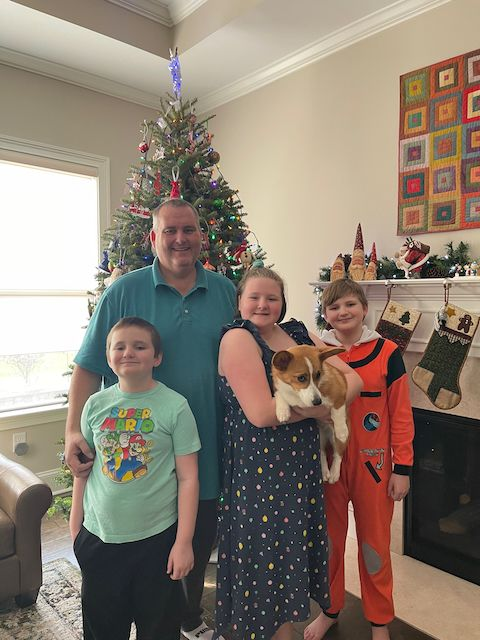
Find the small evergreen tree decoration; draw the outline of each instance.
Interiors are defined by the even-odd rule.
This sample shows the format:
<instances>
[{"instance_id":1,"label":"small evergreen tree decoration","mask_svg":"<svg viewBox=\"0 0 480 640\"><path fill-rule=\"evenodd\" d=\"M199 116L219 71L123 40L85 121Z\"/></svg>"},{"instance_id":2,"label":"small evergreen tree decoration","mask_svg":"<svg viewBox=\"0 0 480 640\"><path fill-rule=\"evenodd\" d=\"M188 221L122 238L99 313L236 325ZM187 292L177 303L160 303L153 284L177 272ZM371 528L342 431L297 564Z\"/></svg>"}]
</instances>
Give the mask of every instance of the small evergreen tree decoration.
<instances>
[{"instance_id":1,"label":"small evergreen tree decoration","mask_svg":"<svg viewBox=\"0 0 480 640\"><path fill-rule=\"evenodd\" d=\"M231 188L218 167L220 155L212 146L213 135L209 132L209 118L199 119L195 112L196 99L184 101L181 96L181 78L178 57L175 51L169 65L173 83L173 92L160 100L160 113L156 120L143 122L138 149L140 153L138 164L131 167L127 183L127 192L120 209L114 214L113 225L104 234L104 249L98 277L101 289L122 274L151 264L154 258L150 247L151 211L168 197L182 197L198 210L204 238L201 260L205 268L217 271L236 281L252 263L263 264L264 250L256 244L250 245L246 239L250 232L244 220L245 214L237 191ZM248 250L248 260L242 255Z\"/></svg>"}]
</instances>

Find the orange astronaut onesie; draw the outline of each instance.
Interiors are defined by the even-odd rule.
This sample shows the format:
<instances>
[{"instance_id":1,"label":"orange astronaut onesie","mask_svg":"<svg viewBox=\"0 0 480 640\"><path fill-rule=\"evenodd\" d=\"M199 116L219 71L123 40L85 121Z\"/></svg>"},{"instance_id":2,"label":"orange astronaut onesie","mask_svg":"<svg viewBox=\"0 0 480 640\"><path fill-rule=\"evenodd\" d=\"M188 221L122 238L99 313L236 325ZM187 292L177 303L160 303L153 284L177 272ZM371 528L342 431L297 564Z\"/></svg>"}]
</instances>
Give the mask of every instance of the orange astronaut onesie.
<instances>
[{"instance_id":1,"label":"orange astronaut onesie","mask_svg":"<svg viewBox=\"0 0 480 640\"><path fill-rule=\"evenodd\" d=\"M390 553L390 530L394 502L386 493L392 470L399 475L408 475L413 463L413 446L414 424L404 363L395 343L364 327L361 339L347 352L338 355L362 377L364 389L349 407L350 439L342 462L340 479L336 484L324 484L330 549L329 568L331 595L331 606L326 613L332 617L343 608L345 595L344 558L348 521L348 502L353 503L358 545L358 557L362 602L365 618L376 625L388 624L394 618L392 573ZM332 330L322 332L322 340L329 345L340 345Z\"/></svg>"}]
</instances>

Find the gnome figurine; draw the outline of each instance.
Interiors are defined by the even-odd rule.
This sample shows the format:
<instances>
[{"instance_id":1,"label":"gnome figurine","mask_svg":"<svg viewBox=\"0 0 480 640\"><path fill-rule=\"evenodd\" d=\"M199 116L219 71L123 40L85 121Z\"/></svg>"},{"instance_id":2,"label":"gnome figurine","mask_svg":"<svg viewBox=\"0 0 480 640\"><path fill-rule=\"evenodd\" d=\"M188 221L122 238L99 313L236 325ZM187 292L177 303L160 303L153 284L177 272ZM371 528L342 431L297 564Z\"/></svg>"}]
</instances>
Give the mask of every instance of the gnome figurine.
<instances>
[{"instance_id":1,"label":"gnome figurine","mask_svg":"<svg viewBox=\"0 0 480 640\"><path fill-rule=\"evenodd\" d=\"M330 280L331 282L336 280L345 278L346 273L345 270L345 265L344 260L342 254L339 254L335 260L333 264L331 269Z\"/></svg>"},{"instance_id":2,"label":"gnome figurine","mask_svg":"<svg viewBox=\"0 0 480 640\"><path fill-rule=\"evenodd\" d=\"M364 247L362 231L360 223L359 222L357 229L354 248L352 255L352 259L348 270L351 279L355 281L361 281L364 279L365 269Z\"/></svg>"},{"instance_id":3,"label":"gnome figurine","mask_svg":"<svg viewBox=\"0 0 480 640\"><path fill-rule=\"evenodd\" d=\"M365 272L364 280L377 280L377 273L378 263L376 251L376 246L374 241L372 248L371 255L370 253L369 263Z\"/></svg>"}]
</instances>

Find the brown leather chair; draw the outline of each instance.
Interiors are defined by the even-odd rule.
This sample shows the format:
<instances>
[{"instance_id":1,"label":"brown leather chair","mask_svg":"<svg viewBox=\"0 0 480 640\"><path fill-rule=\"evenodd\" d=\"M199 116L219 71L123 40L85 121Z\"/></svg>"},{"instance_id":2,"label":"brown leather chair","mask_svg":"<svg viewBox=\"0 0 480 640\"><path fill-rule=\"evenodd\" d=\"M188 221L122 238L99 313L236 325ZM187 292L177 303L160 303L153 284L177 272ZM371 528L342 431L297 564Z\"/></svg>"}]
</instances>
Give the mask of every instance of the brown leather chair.
<instances>
[{"instance_id":1,"label":"brown leather chair","mask_svg":"<svg viewBox=\"0 0 480 640\"><path fill-rule=\"evenodd\" d=\"M50 506L52 499L51 489L30 470L0 454L0 601L13 597L20 607L25 607L35 603L42 580L41 543L40 527L42 517Z\"/></svg>"}]
</instances>

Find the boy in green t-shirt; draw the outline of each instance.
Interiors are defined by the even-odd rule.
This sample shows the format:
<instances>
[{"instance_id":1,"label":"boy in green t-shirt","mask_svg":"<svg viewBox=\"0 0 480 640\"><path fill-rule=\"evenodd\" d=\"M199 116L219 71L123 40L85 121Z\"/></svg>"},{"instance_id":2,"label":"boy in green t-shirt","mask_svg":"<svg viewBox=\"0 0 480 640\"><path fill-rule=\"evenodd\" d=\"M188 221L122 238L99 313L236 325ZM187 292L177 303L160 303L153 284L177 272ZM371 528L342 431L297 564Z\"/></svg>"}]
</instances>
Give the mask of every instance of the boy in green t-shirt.
<instances>
[{"instance_id":1,"label":"boy in green t-shirt","mask_svg":"<svg viewBox=\"0 0 480 640\"><path fill-rule=\"evenodd\" d=\"M194 418L185 398L152 378L152 369L160 364L162 358L160 337L154 326L139 317L121 319L111 330L107 339L107 361L119 379L119 383L90 396L83 410L81 422L82 433L96 455L89 479L75 478L70 526L76 556L82 572L82 609L85 640L129 640L132 621L136 624L138 640L178 640L183 601L180 579L187 575L193 566L192 542L198 503L197 453L200 443Z\"/></svg>"}]
</instances>

